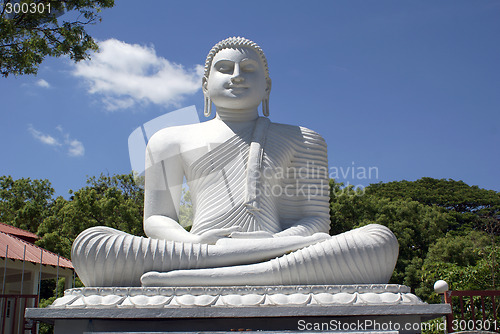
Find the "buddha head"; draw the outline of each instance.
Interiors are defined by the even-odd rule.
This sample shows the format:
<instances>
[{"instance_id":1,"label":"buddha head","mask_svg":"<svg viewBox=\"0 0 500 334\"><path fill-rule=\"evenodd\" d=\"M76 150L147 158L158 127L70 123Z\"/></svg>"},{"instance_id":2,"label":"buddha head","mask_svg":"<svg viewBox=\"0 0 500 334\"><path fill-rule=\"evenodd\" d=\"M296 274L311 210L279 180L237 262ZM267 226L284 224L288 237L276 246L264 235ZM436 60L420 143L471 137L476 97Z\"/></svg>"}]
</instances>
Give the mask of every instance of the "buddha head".
<instances>
[{"instance_id":1,"label":"buddha head","mask_svg":"<svg viewBox=\"0 0 500 334\"><path fill-rule=\"evenodd\" d=\"M204 76L202 80L202 86L205 99L204 115L208 117L211 114L212 102L218 107L235 110L256 109L261 102L264 116L269 116L269 96L271 88L271 80L269 76L267 61L262 49L255 43L247 39L240 37L230 37L218 43L212 48L207 57L205 64Z\"/></svg>"}]
</instances>

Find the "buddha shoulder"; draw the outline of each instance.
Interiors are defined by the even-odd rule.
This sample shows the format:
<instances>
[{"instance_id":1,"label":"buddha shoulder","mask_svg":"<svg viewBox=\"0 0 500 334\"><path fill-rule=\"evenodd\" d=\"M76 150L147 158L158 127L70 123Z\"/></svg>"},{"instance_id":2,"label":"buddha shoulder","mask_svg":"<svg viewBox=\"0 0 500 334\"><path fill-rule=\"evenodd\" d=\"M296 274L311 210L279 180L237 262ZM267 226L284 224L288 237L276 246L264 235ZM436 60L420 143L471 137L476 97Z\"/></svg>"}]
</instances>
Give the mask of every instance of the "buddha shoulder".
<instances>
[{"instance_id":1,"label":"buddha shoulder","mask_svg":"<svg viewBox=\"0 0 500 334\"><path fill-rule=\"evenodd\" d=\"M271 123L270 126L269 132L272 137L281 138L284 140L290 141L298 143L300 142L305 144L314 146L318 145L326 148L326 143L322 136L318 133L312 130L302 126L289 125L285 124L277 123Z\"/></svg>"},{"instance_id":2,"label":"buddha shoulder","mask_svg":"<svg viewBox=\"0 0 500 334\"><path fill-rule=\"evenodd\" d=\"M152 136L148 142L147 147L150 152L158 152L165 151L178 152L181 147L184 146L190 142L195 138L199 138L201 132L203 132L203 123L198 123L196 124L192 124L169 127L159 130Z\"/></svg>"}]
</instances>

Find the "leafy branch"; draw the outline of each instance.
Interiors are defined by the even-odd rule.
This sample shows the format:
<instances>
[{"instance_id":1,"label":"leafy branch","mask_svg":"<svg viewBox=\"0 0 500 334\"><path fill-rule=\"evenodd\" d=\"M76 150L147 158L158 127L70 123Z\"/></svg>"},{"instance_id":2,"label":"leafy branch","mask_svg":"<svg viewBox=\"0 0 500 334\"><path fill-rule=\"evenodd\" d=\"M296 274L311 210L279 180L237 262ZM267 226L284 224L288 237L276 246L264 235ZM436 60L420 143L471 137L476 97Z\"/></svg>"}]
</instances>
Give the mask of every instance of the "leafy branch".
<instances>
[{"instance_id":1,"label":"leafy branch","mask_svg":"<svg viewBox=\"0 0 500 334\"><path fill-rule=\"evenodd\" d=\"M114 0L22 0L18 1L4 0L0 18L0 73L4 78L11 74L17 75L36 74L39 66L46 56L58 56L67 55L76 62L90 58L90 51L98 51L98 45L90 35L85 31L85 27L101 21L100 14L103 8L110 8L114 6ZM20 8L24 4L36 4L37 10L30 11L6 12L7 4L19 4ZM38 12L38 8L48 9Z\"/></svg>"}]
</instances>

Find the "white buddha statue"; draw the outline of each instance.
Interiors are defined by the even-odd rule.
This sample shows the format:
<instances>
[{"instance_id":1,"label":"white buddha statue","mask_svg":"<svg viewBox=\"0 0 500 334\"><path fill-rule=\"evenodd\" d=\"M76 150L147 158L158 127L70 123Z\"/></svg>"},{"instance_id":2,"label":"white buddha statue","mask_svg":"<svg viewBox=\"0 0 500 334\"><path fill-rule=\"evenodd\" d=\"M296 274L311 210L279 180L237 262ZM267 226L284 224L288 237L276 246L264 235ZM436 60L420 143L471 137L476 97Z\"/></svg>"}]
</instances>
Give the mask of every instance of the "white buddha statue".
<instances>
[{"instance_id":1,"label":"white buddha statue","mask_svg":"<svg viewBox=\"0 0 500 334\"><path fill-rule=\"evenodd\" d=\"M82 232L73 244L72 261L79 276L86 286L200 286L388 283L397 260L398 243L391 231L384 226L370 225L335 236L327 235L330 226L327 151L323 138L314 131L301 127L269 122L269 97L271 86L266 58L260 47L252 41L239 37L225 39L214 46L207 57L202 85L205 98L205 115L209 117L214 103L216 115L212 120L198 124L166 128L156 133L149 141L146 154L144 230L148 238L134 236L106 227L95 227ZM178 212L184 177L189 185L194 209L194 221L189 233L178 222ZM264 117L259 117L258 108L261 103Z\"/></svg>"}]
</instances>

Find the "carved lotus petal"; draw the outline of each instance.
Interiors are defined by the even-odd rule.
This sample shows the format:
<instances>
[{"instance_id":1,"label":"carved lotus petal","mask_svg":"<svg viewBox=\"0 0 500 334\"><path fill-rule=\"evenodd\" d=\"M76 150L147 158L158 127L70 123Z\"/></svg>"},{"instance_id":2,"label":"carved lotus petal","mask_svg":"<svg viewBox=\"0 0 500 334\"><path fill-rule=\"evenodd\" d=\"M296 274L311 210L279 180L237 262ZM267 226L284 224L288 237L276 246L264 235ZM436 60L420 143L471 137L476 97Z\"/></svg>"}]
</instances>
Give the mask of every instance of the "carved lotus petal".
<instances>
[{"instance_id":1,"label":"carved lotus petal","mask_svg":"<svg viewBox=\"0 0 500 334\"><path fill-rule=\"evenodd\" d=\"M115 306L122 302L125 297L121 296L113 295L107 295L102 298L101 305L105 306L103 307Z\"/></svg>"},{"instance_id":2,"label":"carved lotus petal","mask_svg":"<svg viewBox=\"0 0 500 334\"><path fill-rule=\"evenodd\" d=\"M407 293L402 295L402 303L407 304L421 304L423 303L421 299L415 295L410 293Z\"/></svg>"},{"instance_id":3,"label":"carved lotus petal","mask_svg":"<svg viewBox=\"0 0 500 334\"><path fill-rule=\"evenodd\" d=\"M387 292L380 294L381 299L384 304L398 304L400 303L402 299L401 294L397 293Z\"/></svg>"},{"instance_id":4,"label":"carved lotus petal","mask_svg":"<svg viewBox=\"0 0 500 334\"><path fill-rule=\"evenodd\" d=\"M66 295L62 297L55 300L53 304L50 306L48 307L56 307L63 308L70 304L78 298L79 298L79 296L73 295Z\"/></svg>"},{"instance_id":5,"label":"carved lotus petal","mask_svg":"<svg viewBox=\"0 0 500 334\"><path fill-rule=\"evenodd\" d=\"M380 295L376 293L363 293L358 296L359 298L359 302L363 303L374 304L382 304L382 300Z\"/></svg>"},{"instance_id":6,"label":"carved lotus petal","mask_svg":"<svg viewBox=\"0 0 500 334\"><path fill-rule=\"evenodd\" d=\"M301 294L295 293L297 294L284 295L286 294L278 294L268 295L268 299L270 300L272 304L279 305L294 305L292 306L306 305L311 299L311 295L309 294Z\"/></svg>"},{"instance_id":7,"label":"carved lotus petal","mask_svg":"<svg viewBox=\"0 0 500 334\"><path fill-rule=\"evenodd\" d=\"M124 298L125 297L114 295L109 295L103 296L93 295L95 296L91 296L83 297L83 304L87 306L98 307L109 307L118 305Z\"/></svg>"},{"instance_id":8,"label":"carved lotus petal","mask_svg":"<svg viewBox=\"0 0 500 334\"><path fill-rule=\"evenodd\" d=\"M69 304L65 307L70 308L85 308L86 306L85 301L84 303L84 298L80 296L80 297L71 304Z\"/></svg>"},{"instance_id":9,"label":"carved lotus petal","mask_svg":"<svg viewBox=\"0 0 500 334\"><path fill-rule=\"evenodd\" d=\"M356 302L357 298L357 293L352 294L348 293L338 293L334 294L326 293L321 293L313 296L314 300L321 305L328 305L339 304L344 305L349 304L353 304Z\"/></svg>"},{"instance_id":10,"label":"carved lotus petal","mask_svg":"<svg viewBox=\"0 0 500 334\"><path fill-rule=\"evenodd\" d=\"M340 293L335 295L334 295L336 300L338 303L347 304L352 304L356 302L358 294L356 293Z\"/></svg>"},{"instance_id":11,"label":"carved lotus petal","mask_svg":"<svg viewBox=\"0 0 500 334\"><path fill-rule=\"evenodd\" d=\"M318 304L323 305L328 305L335 304L334 295L327 293L319 293L314 295L313 296L314 299Z\"/></svg>"},{"instance_id":12,"label":"carved lotus petal","mask_svg":"<svg viewBox=\"0 0 500 334\"><path fill-rule=\"evenodd\" d=\"M177 303L182 306L209 306L214 304L217 300L218 296L210 296L206 295L198 296L188 295L184 295L182 296L177 296L176 299Z\"/></svg>"},{"instance_id":13,"label":"carved lotus petal","mask_svg":"<svg viewBox=\"0 0 500 334\"><path fill-rule=\"evenodd\" d=\"M140 295L138 296L130 297L129 299L131 303L137 307L161 307L167 303L173 298L171 297L163 296L159 295L155 296L150 296Z\"/></svg>"},{"instance_id":14,"label":"carved lotus petal","mask_svg":"<svg viewBox=\"0 0 500 334\"><path fill-rule=\"evenodd\" d=\"M82 298L84 305L99 305L103 298L101 296L97 295L93 295L91 296L87 296Z\"/></svg>"},{"instance_id":15,"label":"carved lotus petal","mask_svg":"<svg viewBox=\"0 0 500 334\"><path fill-rule=\"evenodd\" d=\"M321 294L315 295L314 297L317 302L322 305L341 304L343 305L356 303L355 302L357 298L357 293L352 294L348 293L339 293L335 294L323 293Z\"/></svg>"},{"instance_id":16,"label":"carved lotus petal","mask_svg":"<svg viewBox=\"0 0 500 334\"><path fill-rule=\"evenodd\" d=\"M265 299L265 295L250 294L246 295L237 295L233 294L231 295L221 296L221 300L224 305L229 306L254 306L263 304Z\"/></svg>"}]
</instances>

